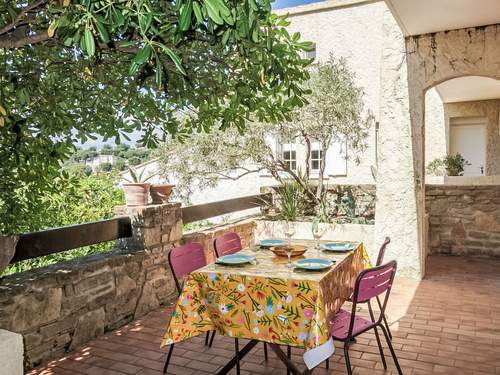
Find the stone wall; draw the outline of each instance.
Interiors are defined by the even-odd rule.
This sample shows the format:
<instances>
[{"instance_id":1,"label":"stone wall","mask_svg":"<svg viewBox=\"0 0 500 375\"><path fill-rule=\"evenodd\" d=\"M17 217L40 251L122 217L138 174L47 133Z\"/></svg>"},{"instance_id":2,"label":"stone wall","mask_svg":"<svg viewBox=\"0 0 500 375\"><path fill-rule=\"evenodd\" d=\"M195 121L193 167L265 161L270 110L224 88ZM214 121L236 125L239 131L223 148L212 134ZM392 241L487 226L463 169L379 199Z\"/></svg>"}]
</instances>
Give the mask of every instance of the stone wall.
<instances>
[{"instance_id":1,"label":"stone wall","mask_svg":"<svg viewBox=\"0 0 500 375\"><path fill-rule=\"evenodd\" d=\"M426 189L426 204L429 217L429 249L431 254L473 255L500 256L500 185L480 186L462 186L428 185Z\"/></svg>"},{"instance_id":2,"label":"stone wall","mask_svg":"<svg viewBox=\"0 0 500 375\"><path fill-rule=\"evenodd\" d=\"M118 207L116 214L131 216L133 234L131 238L118 240L116 249L109 253L94 255L6 277L0 279L0 328L22 334L24 339L25 368L29 369L53 358L57 358L107 331L115 329L163 305L175 301L177 294L174 281L168 265L168 253L172 247L182 243L197 241L203 244L207 252L208 261L214 261L213 238L230 231L235 231L241 236L244 248L254 243L254 233L255 223L253 219L243 220L193 233L187 233L183 238L181 210L180 204L170 204L132 208Z\"/></svg>"},{"instance_id":3,"label":"stone wall","mask_svg":"<svg viewBox=\"0 0 500 375\"><path fill-rule=\"evenodd\" d=\"M327 189L326 198L332 208L332 213L341 215L344 214L340 208L341 201L351 195L354 200L355 212L356 216L364 217L370 220L374 219L375 214L376 192L376 186L373 184L359 184L355 185L337 184L328 184L325 188ZM271 193L273 196L272 200L274 208L278 209L279 193L280 185L261 188L261 193Z\"/></svg>"},{"instance_id":4,"label":"stone wall","mask_svg":"<svg viewBox=\"0 0 500 375\"><path fill-rule=\"evenodd\" d=\"M179 203L120 210L131 215L134 237L120 243L119 249L109 253L90 256L6 277L0 279L0 327L23 335L25 350L25 367L30 368L55 357L61 356L66 352L109 330L115 329L148 312L174 299L176 295L174 281L168 268L167 255L173 243L179 241L182 235L181 209Z\"/></svg>"}]
</instances>

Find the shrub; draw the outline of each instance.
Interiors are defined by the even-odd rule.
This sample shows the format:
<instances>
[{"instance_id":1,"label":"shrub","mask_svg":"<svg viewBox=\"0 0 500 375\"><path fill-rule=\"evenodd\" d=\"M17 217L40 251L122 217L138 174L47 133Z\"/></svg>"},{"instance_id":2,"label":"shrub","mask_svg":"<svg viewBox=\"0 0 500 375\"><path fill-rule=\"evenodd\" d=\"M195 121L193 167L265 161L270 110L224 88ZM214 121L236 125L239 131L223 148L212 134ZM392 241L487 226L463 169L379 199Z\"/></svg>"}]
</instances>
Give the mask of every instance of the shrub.
<instances>
[{"instance_id":1,"label":"shrub","mask_svg":"<svg viewBox=\"0 0 500 375\"><path fill-rule=\"evenodd\" d=\"M63 185L57 192L49 192L41 199L42 203L34 213L32 218L21 223L10 223L11 232L16 233L30 232L50 228L106 219L113 217L113 210L115 206L123 204L124 200L122 191L117 186L116 174L100 174L87 176L82 172L63 181L56 182ZM91 254L109 251L114 246L114 241L108 242L41 257L12 264L4 271L3 275L21 272L59 262L64 261Z\"/></svg>"},{"instance_id":2,"label":"shrub","mask_svg":"<svg viewBox=\"0 0 500 375\"><path fill-rule=\"evenodd\" d=\"M438 158L429 163L427 167L427 172L432 175L443 176L443 175L452 176L462 176L466 165L470 165L470 163L463 158L461 154L457 153L456 155L448 155L442 158Z\"/></svg>"}]
</instances>

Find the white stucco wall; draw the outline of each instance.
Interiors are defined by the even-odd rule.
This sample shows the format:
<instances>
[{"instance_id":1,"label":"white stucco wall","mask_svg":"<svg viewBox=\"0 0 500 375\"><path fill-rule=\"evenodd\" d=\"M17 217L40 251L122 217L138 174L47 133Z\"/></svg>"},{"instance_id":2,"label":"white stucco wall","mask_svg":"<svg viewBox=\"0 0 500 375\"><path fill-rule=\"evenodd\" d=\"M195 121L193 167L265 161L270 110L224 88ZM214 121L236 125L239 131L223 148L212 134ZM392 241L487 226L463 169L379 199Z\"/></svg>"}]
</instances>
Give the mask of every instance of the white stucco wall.
<instances>
[{"instance_id":1,"label":"white stucco wall","mask_svg":"<svg viewBox=\"0 0 500 375\"><path fill-rule=\"evenodd\" d=\"M450 118L459 117L483 117L487 119L487 131L486 154L486 175L500 175L500 126L499 122L500 118L500 99L494 99L492 100L487 100L451 103L444 104L444 107L447 127L449 128Z\"/></svg>"},{"instance_id":2,"label":"white stucco wall","mask_svg":"<svg viewBox=\"0 0 500 375\"><path fill-rule=\"evenodd\" d=\"M410 107L409 90L407 76L407 66L405 62L405 40L391 13L386 10L383 24L384 36L383 61L380 78L381 84L379 165L377 179L377 194L375 222L375 244L381 244L385 236L389 236L394 246L389 247L385 259L389 260L394 259L398 261L398 274L414 278L420 278L422 274L423 263L420 251L421 234L418 216L424 213L417 210L418 194L415 176L415 168L413 152L416 146L412 141L413 137L410 119Z\"/></svg>"},{"instance_id":3,"label":"white stucco wall","mask_svg":"<svg viewBox=\"0 0 500 375\"><path fill-rule=\"evenodd\" d=\"M216 186L212 187L207 187L203 189L195 188L189 197L189 201L182 202L187 205L195 205L252 195L260 194L260 189L267 180L262 178L256 173L247 175L239 179L235 180L227 178L221 178ZM137 166L136 173L139 174L145 169L144 177L155 175L146 182L154 183L166 183L175 184L176 182L173 177L165 178L160 172L158 161L154 160ZM235 219L259 212L259 209L251 209L209 219L210 222L218 223L224 220L231 220ZM122 174L122 183L131 178L127 171ZM181 200L175 197L175 188L174 193L173 200ZM269 179L270 185L276 183Z\"/></svg>"},{"instance_id":4,"label":"white stucco wall","mask_svg":"<svg viewBox=\"0 0 500 375\"><path fill-rule=\"evenodd\" d=\"M24 351L23 342L23 336L17 333L10 332L5 330L0 330L0 375L23 375L23 355Z\"/></svg>"},{"instance_id":5,"label":"white stucco wall","mask_svg":"<svg viewBox=\"0 0 500 375\"><path fill-rule=\"evenodd\" d=\"M438 158L442 158L447 154L448 136L447 128L445 120L444 105L439 94L435 88L431 88L426 92L425 101L425 162L426 166L432 161Z\"/></svg>"},{"instance_id":6,"label":"white stucco wall","mask_svg":"<svg viewBox=\"0 0 500 375\"><path fill-rule=\"evenodd\" d=\"M323 61L327 59L331 53L337 58L342 57L346 59L349 67L356 75L356 83L364 89L365 93L364 101L366 109L372 111L376 119L379 120L380 90L380 78L382 47L382 22L384 12L387 8L384 2L362 1L328 1L309 5L278 10L280 14L289 13L290 25L287 29L291 32L300 32L304 40L313 41L316 45L317 60ZM352 154L348 152L347 171L347 176L330 178L329 183L355 184L360 183L374 183L370 167L376 163L375 150L375 126L370 131L367 140L368 147L363 154L359 166L355 161Z\"/></svg>"}]
</instances>

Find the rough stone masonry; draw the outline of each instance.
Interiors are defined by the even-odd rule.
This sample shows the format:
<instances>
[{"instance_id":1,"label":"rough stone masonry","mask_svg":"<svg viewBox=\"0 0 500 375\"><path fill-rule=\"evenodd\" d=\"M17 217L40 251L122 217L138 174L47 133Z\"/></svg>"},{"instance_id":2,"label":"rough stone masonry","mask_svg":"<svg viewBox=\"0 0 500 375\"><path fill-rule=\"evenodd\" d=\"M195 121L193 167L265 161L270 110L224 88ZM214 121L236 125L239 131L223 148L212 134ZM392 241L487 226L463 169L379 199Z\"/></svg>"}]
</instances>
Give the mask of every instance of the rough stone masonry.
<instances>
[{"instance_id":1,"label":"rough stone masonry","mask_svg":"<svg viewBox=\"0 0 500 375\"><path fill-rule=\"evenodd\" d=\"M168 267L167 255L173 243L182 238L182 224L180 204L166 204L124 210L131 216L134 236L121 242L119 248L109 253L90 256L7 277L0 280L0 328L23 334L25 351L25 367L30 368L66 352L109 330L117 328L174 299L176 295L173 279Z\"/></svg>"},{"instance_id":2,"label":"rough stone masonry","mask_svg":"<svg viewBox=\"0 0 500 375\"><path fill-rule=\"evenodd\" d=\"M500 256L500 185L474 186L428 185L426 189L426 208L429 215L429 245L431 254L442 253L456 255L471 255Z\"/></svg>"},{"instance_id":3,"label":"rough stone masonry","mask_svg":"<svg viewBox=\"0 0 500 375\"><path fill-rule=\"evenodd\" d=\"M133 208L119 207L115 212L120 215L129 215L132 219L133 238L118 240L117 249L109 253L94 255L6 277L0 280L0 328L23 334L25 355L24 368L29 369L53 358L57 358L107 331L115 329L161 306L176 300L177 294L168 263L168 253L172 247L180 243L198 241L204 245L208 261L213 261L213 239L231 230L241 235L243 247L254 243L255 220L249 219L183 235L182 228L182 217L180 204L170 203Z\"/></svg>"}]
</instances>

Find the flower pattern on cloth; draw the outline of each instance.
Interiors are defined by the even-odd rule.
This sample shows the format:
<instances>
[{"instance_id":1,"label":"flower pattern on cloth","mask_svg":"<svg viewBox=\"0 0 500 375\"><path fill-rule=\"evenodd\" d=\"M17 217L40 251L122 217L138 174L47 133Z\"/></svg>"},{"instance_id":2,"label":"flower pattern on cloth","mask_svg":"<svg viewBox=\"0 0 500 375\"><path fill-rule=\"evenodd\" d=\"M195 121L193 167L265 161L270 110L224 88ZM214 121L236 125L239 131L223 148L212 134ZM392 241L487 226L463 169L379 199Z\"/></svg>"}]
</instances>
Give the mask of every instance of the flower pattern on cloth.
<instances>
[{"instance_id":1,"label":"flower pattern on cloth","mask_svg":"<svg viewBox=\"0 0 500 375\"><path fill-rule=\"evenodd\" d=\"M346 254L330 253L321 255L337 262L330 270L319 272L310 272L290 271L286 266L286 259L275 257L271 251L265 250L257 252L259 264L236 267L230 267L212 264L190 274L186 281L171 318L168 328L161 345L176 343L212 330L228 336L258 340L310 349L323 344L329 339L326 317L337 312L349 296L358 273L370 264L364 246L357 243L356 250Z\"/></svg>"}]
</instances>

